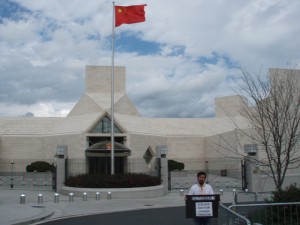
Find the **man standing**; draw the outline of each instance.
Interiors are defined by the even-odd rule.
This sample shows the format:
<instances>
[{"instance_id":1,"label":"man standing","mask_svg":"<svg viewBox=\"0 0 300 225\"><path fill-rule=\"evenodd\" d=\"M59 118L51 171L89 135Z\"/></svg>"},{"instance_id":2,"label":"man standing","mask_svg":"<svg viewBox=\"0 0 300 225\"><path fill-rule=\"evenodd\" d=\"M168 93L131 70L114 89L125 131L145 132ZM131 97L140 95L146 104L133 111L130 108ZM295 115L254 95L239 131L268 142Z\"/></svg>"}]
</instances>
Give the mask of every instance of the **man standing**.
<instances>
[{"instance_id":1,"label":"man standing","mask_svg":"<svg viewBox=\"0 0 300 225\"><path fill-rule=\"evenodd\" d=\"M206 173L202 171L201 171L197 173L197 177L198 183L193 185L190 189L189 191L189 195L213 195L214 193L212 187L208 184L205 183L206 179ZM211 223L211 219L209 218L194 218L194 221L195 225L210 225Z\"/></svg>"}]
</instances>

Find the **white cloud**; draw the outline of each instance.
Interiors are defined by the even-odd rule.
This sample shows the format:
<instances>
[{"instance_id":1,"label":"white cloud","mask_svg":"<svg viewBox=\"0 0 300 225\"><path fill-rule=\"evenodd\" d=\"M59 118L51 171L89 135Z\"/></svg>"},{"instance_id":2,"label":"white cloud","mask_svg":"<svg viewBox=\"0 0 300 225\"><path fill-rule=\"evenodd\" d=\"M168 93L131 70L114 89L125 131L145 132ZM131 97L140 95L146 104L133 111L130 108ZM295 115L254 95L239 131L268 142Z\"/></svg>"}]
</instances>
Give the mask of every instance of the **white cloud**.
<instances>
[{"instance_id":1,"label":"white cloud","mask_svg":"<svg viewBox=\"0 0 300 225\"><path fill-rule=\"evenodd\" d=\"M234 0L230 1L220 0L205 1L201 0L183 1L159 0L144 1L133 0L129 1L117 1L116 5L130 5L146 3L146 22L132 25L124 25L116 29L116 36L129 31L135 38L157 44L161 47L158 52L140 54L130 51L115 52L115 65L125 65L127 72L127 89L129 95L144 116L154 116L197 117L212 116L214 112L214 97L235 94L231 89L236 87L230 77L239 77L240 71L232 65L241 66L251 71L256 71L261 67L284 67L289 60L295 63L300 61L299 41L300 30L299 19L300 2L296 0L260 0L246 1ZM0 75L2 79L0 86L0 104L2 104L0 115L24 115L30 111L36 116L60 116L66 114L84 92L84 75L85 65L111 65L112 2L107 0L70 0L66 1L54 0L50 1L14 0L27 10L18 12L18 19L7 7L7 14L11 13L12 17L0 18ZM133 42L132 47L141 48L137 46Z\"/></svg>"},{"instance_id":2,"label":"white cloud","mask_svg":"<svg viewBox=\"0 0 300 225\"><path fill-rule=\"evenodd\" d=\"M19 117L22 116L28 116L30 115L38 117L63 117L67 115L70 111L70 108L74 106L73 104L69 104L63 103L63 104L55 102L49 102L45 103L41 102L38 102L30 105L10 104L6 104L0 103L1 111L0 116L8 116L6 115Z\"/></svg>"}]
</instances>

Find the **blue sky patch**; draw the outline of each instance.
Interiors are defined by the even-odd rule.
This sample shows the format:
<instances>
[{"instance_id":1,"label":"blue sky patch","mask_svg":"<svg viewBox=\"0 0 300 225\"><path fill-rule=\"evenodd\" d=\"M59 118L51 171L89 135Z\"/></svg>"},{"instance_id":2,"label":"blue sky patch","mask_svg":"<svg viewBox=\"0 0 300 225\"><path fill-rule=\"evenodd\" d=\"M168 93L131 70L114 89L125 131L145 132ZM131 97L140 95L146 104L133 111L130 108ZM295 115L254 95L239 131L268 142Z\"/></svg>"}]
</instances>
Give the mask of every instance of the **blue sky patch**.
<instances>
[{"instance_id":1,"label":"blue sky patch","mask_svg":"<svg viewBox=\"0 0 300 225\"><path fill-rule=\"evenodd\" d=\"M230 57L223 55L221 55L215 52L213 52L211 57L199 57L197 61L198 62L201 64L216 64L221 60L223 60L229 69L230 68L239 68L239 64L231 59Z\"/></svg>"},{"instance_id":2,"label":"blue sky patch","mask_svg":"<svg viewBox=\"0 0 300 225\"><path fill-rule=\"evenodd\" d=\"M135 36L126 34L126 32L118 35L115 35L115 47L116 51L121 52L135 52L141 55L155 54L159 53L161 48L160 44L154 42L150 42L139 39Z\"/></svg>"},{"instance_id":3,"label":"blue sky patch","mask_svg":"<svg viewBox=\"0 0 300 225\"><path fill-rule=\"evenodd\" d=\"M6 19L17 21L23 18L24 14L30 13L30 11L16 3L12 1L8 0L1 0L0 3L0 23L4 23L2 22Z\"/></svg>"}]
</instances>

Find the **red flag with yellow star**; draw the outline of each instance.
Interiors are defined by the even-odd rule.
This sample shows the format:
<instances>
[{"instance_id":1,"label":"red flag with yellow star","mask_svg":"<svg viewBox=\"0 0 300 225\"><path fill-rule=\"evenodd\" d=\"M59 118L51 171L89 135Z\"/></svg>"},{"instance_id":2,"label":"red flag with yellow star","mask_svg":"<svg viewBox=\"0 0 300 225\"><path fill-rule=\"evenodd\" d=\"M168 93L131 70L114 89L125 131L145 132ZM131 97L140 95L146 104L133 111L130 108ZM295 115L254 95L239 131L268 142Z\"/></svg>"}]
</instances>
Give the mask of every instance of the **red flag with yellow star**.
<instances>
[{"instance_id":1,"label":"red flag with yellow star","mask_svg":"<svg viewBox=\"0 0 300 225\"><path fill-rule=\"evenodd\" d=\"M141 5L123 6L115 6L115 27L117 27L123 24L129 24L143 22L145 21L145 14L144 7L147 5L145 4Z\"/></svg>"}]
</instances>

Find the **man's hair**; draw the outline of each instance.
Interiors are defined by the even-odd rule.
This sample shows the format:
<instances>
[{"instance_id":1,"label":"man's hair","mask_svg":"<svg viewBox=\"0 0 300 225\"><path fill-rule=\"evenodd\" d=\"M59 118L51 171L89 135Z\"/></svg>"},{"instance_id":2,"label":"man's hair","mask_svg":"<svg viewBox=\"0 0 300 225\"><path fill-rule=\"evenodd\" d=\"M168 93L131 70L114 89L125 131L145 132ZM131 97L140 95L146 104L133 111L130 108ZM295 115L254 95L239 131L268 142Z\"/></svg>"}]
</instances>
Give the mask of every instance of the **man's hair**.
<instances>
[{"instance_id":1,"label":"man's hair","mask_svg":"<svg viewBox=\"0 0 300 225\"><path fill-rule=\"evenodd\" d=\"M201 171L197 173L197 177L202 176L200 175L204 175L206 179L206 172L202 171Z\"/></svg>"}]
</instances>

